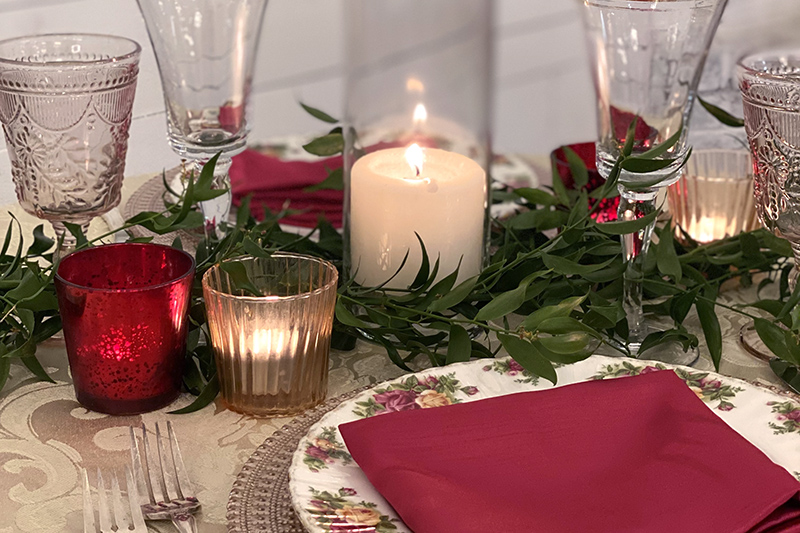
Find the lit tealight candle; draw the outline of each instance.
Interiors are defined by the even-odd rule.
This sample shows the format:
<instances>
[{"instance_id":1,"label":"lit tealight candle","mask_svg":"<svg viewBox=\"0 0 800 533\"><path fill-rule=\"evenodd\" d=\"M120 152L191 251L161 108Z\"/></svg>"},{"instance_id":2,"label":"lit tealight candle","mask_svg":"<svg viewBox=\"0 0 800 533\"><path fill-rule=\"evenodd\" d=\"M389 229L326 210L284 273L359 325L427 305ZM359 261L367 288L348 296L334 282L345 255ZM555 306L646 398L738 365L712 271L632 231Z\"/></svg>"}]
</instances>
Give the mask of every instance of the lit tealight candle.
<instances>
[{"instance_id":1,"label":"lit tealight candle","mask_svg":"<svg viewBox=\"0 0 800 533\"><path fill-rule=\"evenodd\" d=\"M457 153L414 145L407 148L394 148L375 151L357 160L352 168L350 182L350 246L352 267L357 283L368 286L377 286L387 281L400 267L407 253L407 265L388 283L387 288L406 288L411 284L421 264L421 251L415 232L424 243L432 265L439 258L439 279L459 268L459 281L477 275L481 269L484 238L484 225L487 193L485 170L472 159Z\"/></svg>"}]
</instances>

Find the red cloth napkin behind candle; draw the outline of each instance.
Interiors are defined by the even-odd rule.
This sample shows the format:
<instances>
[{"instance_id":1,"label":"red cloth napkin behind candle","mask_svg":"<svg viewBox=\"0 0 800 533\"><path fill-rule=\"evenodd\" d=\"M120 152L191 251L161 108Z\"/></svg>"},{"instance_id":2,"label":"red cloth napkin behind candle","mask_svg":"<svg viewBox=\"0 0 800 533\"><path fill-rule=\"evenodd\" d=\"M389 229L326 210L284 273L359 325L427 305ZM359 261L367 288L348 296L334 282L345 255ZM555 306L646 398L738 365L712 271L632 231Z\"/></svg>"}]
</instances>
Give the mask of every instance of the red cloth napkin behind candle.
<instances>
[{"instance_id":1,"label":"red cloth napkin behind candle","mask_svg":"<svg viewBox=\"0 0 800 533\"><path fill-rule=\"evenodd\" d=\"M687 533L800 532L800 484L709 410L672 371L664 371L628 378L580 383L550 390L517 394L440 408L392 413L339 426L351 454L374 485L415 533L528 532L610 532Z\"/></svg>"},{"instance_id":2,"label":"red cloth napkin behind candle","mask_svg":"<svg viewBox=\"0 0 800 533\"><path fill-rule=\"evenodd\" d=\"M304 227L315 227L320 215L325 217L334 227L342 227L342 214L343 192L334 190L304 191L307 187L320 183L327 177L328 171L342 167L342 157L338 156L312 162L300 161L286 161L248 149L233 158L233 162L229 172L234 204L238 207L245 196L252 193L251 210L256 218L263 219L265 206L275 214L281 210L286 200L290 201L289 209L303 211L282 219L282 223Z\"/></svg>"}]
</instances>

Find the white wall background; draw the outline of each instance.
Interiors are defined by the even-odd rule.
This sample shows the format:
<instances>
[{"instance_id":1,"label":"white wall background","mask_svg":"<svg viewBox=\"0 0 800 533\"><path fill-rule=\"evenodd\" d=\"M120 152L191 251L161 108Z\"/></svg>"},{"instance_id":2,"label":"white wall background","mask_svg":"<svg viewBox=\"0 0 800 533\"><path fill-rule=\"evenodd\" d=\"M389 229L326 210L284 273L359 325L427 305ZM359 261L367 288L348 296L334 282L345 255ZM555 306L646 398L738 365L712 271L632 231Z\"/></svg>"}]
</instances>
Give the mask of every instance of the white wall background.
<instances>
[{"instance_id":1,"label":"white wall background","mask_svg":"<svg viewBox=\"0 0 800 533\"><path fill-rule=\"evenodd\" d=\"M495 150L502 152L544 153L561 144L593 139L594 134L593 97L577 10L579 3L573 0L496 0ZM342 88L342 0L270 0L264 25L252 97L252 139L257 140L282 135L317 131L321 124L304 113L296 102L300 100L341 116ZM135 175L174 166L178 159L167 146L163 99L155 62L135 0L0 0L0 39L35 33L58 32L92 32L116 34L136 39L144 48L127 161L127 175ZM721 28L738 47L791 40L800 48L800 0L731 0ZM15 201L5 146L0 149L0 205Z\"/></svg>"}]
</instances>

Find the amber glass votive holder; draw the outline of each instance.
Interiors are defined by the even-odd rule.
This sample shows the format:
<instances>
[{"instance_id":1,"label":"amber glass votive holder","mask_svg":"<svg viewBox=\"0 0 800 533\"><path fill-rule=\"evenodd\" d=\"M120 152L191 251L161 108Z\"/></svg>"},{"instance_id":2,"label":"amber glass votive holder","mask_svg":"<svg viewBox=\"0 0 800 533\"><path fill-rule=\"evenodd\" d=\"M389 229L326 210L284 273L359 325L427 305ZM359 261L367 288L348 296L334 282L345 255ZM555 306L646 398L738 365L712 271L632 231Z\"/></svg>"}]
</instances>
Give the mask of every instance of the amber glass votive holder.
<instances>
[{"instance_id":1,"label":"amber glass votive holder","mask_svg":"<svg viewBox=\"0 0 800 533\"><path fill-rule=\"evenodd\" d=\"M675 223L693 239L699 243L704 244L758 228L754 204L753 185L753 168L749 152L744 150L707 149L693 151L682 172L681 178L667 189L669 209ZM682 234L677 230L676 237L682 240Z\"/></svg>"},{"instance_id":2,"label":"amber glass votive holder","mask_svg":"<svg viewBox=\"0 0 800 533\"><path fill-rule=\"evenodd\" d=\"M152 244L125 243L100 246L72 253L61 260L58 266L55 281L70 367L77 399L82 405L94 411L118 415L143 413L163 407L176 399L180 392L186 350L187 320L195 263L191 255L173 248Z\"/></svg>"},{"instance_id":3,"label":"amber glass votive holder","mask_svg":"<svg viewBox=\"0 0 800 533\"><path fill-rule=\"evenodd\" d=\"M246 257L233 259L228 263L239 263L247 274L251 290L242 289L241 276L235 280L218 264L207 271L202 281L210 332L223 400L233 411L256 416L273 416L295 414L322 402L327 392L329 352L338 277L337 269L329 262L312 257L283 253L264 258Z\"/></svg>"}]
</instances>

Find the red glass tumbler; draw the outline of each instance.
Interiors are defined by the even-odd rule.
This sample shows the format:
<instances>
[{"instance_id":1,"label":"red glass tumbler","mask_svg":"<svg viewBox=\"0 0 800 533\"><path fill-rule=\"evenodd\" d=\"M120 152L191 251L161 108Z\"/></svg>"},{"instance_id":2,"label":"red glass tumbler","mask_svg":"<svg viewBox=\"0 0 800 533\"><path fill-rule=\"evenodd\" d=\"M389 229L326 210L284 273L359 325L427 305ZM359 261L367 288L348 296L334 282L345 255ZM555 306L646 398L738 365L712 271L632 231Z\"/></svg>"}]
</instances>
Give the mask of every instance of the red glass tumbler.
<instances>
[{"instance_id":1,"label":"red glass tumbler","mask_svg":"<svg viewBox=\"0 0 800 533\"><path fill-rule=\"evenodd\" d=\"M155 410L172 402L179 395L186 348L187 320L195 263L191 255L179 250L161 245L125 243L100 246L73 253L62 259L58 267L55 280L71 372L78 402L91 410L111 414L134 414Z\"/></svg>"}]
</instances>

